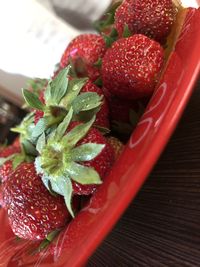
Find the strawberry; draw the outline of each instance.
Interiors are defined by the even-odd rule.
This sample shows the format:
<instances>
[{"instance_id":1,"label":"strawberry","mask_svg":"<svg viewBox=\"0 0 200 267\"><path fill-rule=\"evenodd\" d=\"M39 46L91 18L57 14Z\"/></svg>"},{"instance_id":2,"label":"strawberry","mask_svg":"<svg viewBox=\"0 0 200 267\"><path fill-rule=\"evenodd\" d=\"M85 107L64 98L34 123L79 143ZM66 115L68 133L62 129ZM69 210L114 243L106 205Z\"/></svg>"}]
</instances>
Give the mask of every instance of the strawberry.
<instances>
[{"instance_id":1,"label":"strawberry","mask_svg":"<svg viewBox=\"0 0 200 267\"><path fill-rule=\"evenodd\" d=\"M77 143L78 146L89 143L102 144L104 145L104 148L98 156L97 156L92 160L84 162L83 166L91 167L95 169L101 178L102 179L104 179L110 170L113 162L114 156L114 152L111 146L97 129L93 128L91 128L87 134L82 140ZM83 195L87 195L91 194L95 192L98 186L98 185L95 184L89 185L80 184L82 183L73 182L73 192L74 194ZM75 122L70 125L70 129L72 129L76 126L80 124L76 122Z\"/></svg>"},{"instance_id":2,"label":"strawberry","mask_svg":"<svg viewBox=\"0 0 200 267\"><path fill-rule=\"evenodd\" d=\"M62 227L70 220L70 216L66 208L63 198L59 196L55 196L51 195L45 187L42 182L41 177L36 174L34 164L32 163L23 163L11 174L10 179L5 182L3 190L3 199L8 210L8 216L11 228L15 234L21 238L33 240L40 240L45 238L49 233L58 228Z\"/></svg>"},{"instance_id":3,"label":"strawberry","mask_svg":"<svg viewBox=\"0 0 200 267\"><path fill-rule=\"evenodd\" d=\"M16 147L20 147L20 138L18 135L14 140L12 144L12 146Z\"/></svg>"},{"instance_id":4,"label":"strawberry","mask_svg":"<svg viewBox=\"0 0 200 267\"><path fill-rule=\"evenodd\" d=\"M176 18L177 10L172 0L145 0L141 1L133 0L124 0L122 4L117 8L115 15L115 26L117 30L120 37L122 37L126 26L128 26L129 31L133 34L143 34L157 41L164 43L166 38L169 34L173 24Z\"/></svg>"},{"instance_id":5,"label":"strawberry","mask_svg":"<svg viewBox=\"0 0 200 267\"><path fill-rule=\"evenodd\" d=\"M44 112L40 110L36 110L35 113L34 120L35 126L42 117L43 119L44 113Z\"/></svg>"},{"instance_id":6,"label":"strawberry","mask_svg":"<svg viewBox=\"0 0 200 267\"><path fill-rule=\"evenodd\" d=\"M13 167L12 162L11 160L6 160L0 167L0 180L3 182L5 182L8 178L12 172L13 171ZM15 154L21 153L20 152L20 147L15 146L11 145L5 148L1 151L0 152L0 158L5 158L5 159Z\"/></svg>"},{"instance_id":7,"label":"strawberry","mask_svg":"<svg viewBox=\"0 0 200 267\"><path fill-rule=\"evenodd\" d=\"M122 38L113 43L111 47L107 51L102 61L102 76L104 87L109 90L110 94L121 98L128 99L136 99L144 97L149 96L153 93L156 84L156 80L161 71L163 65L164 59L164 51L160 44L156 42L141 34L137 34L132 36L128 38Z\"/></svg>"},{"instance_id":8,"label":"strawberry","mask_svg":"<svg viewBox=\"0 0 200 267\"><path fill-rule=\"evenodd\" d=\"M110 95L108 90L104 87L102 89L105 94L109 106L111 126L112 131L116 133L120 134L120 137L129 137L133 129L137 124L141 116L143 115L145 107L150 99L146 98L135 100L129 100L116 97Z\"/></svg>"},{"instance_id":9,"label":"strawberry","mask_svg":"<svg viewBox=\"0 0 200 267\"><path fill-rule=\"evenodd\" d=\"M61 59L60 64L62 68L66 67L69 63L72 63L74 67L75 71L79 78L80 77L88 77L93 81L95 81L99 76L100 75L98 66L95 66L95 62L96 64L100 58L101 59L105 53L106 49L106 45L104 40L102 36L101 35L93 34L82 34L77 37L73 40L71 42L67 47Z\"/></svg>"},{"instance_id":10,"label":"strawberry","mask_svg":"<svg viewBox=\"0 0 200 267\"><path fill-rule=\"evenodd\" d=\"M37 171L43 178L47 187L50 183L52 189L57 193L63 195L68 209L73 217L73 212L71 208L71 198L72 194L92 194L108 173L110 170L113 163L114 153L111 147L101 133L96 128L91 128L95 120L95 116L88 123L71 122L73 110L70 110L63 121L46 141L42 138L37 146L40 155L36 159L35 164Z\"/></svg>"},{"instance_id":11,"label":"strawberry","mask_svg":"<svg viewBox=\"0 0 200 267\"><path fill-rule=\"evenodd\" d=\"M110 120L124 123L130 123L130 114L131 110L133 110L137 112L139 109L139 104L138 100L131 100L123 99L116 97L115 97L108 93L110 92L104 87L102 89L105 94L109 106L110 114Z\"/></svg>"},{"instance_id":12,"label":"strawberry","mask_svg":"<svg viewBox=\"0 0 200 267\"><path fill-rule=\"evenodd\" d=\"M108 129L110 128L109 119L109 109L107 101L105 97L104 97L102 102L103 102L99 111L96 115L95 125L102 128ZM82 93L87 92L92 92L96 93L100 96L104 96L104 95L103 91L90 80L84 85L84 86L81 91Z\"/></svg>"},{"instance_id":13,"label":"strawberry","mask_svg":"<svg viewBox=\"0 0 200 267\"><path fill-rule=\"evenodd\" d=\"M111 146L112 147L114 152L114 156L115 160L117 160L122 152L122 151L124 147L123 143L118 139L116 137L110 136L111 137L107 137L107 141Z\"/></svg>"}]
</instances>

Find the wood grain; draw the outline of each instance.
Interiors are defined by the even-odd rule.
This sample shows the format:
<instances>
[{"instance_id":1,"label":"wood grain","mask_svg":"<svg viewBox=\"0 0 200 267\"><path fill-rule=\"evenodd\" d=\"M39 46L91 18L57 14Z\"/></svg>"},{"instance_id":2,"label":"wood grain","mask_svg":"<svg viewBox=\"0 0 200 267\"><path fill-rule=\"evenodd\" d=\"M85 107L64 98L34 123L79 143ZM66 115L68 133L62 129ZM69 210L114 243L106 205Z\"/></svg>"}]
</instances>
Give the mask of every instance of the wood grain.
<instances>
[{"instance_id":1,"label":"wood grain","mask_svg":"<svg viewBox=\"0 0 200 267\"><path fill-rule=\"evenodd\" d=\"M175 267L196 267L200 266L200 82L199 82L180 123L159 161L140 192L113 230L91 258L86 266L91 267L99 267L104 266L113 267L117 266L121 267L125 266L142 267L162 267L166 266Z\"/></svg>"}]
</instances>

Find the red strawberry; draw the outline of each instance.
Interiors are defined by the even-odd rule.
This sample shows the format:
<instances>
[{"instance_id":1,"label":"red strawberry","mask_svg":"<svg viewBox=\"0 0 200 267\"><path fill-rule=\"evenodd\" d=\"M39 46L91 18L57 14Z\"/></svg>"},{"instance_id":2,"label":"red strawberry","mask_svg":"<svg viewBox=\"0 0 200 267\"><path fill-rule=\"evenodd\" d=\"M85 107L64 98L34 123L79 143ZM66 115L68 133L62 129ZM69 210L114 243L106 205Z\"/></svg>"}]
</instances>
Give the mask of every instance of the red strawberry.
<instances>
[{"instance_id":1,"label":"red strawberry","mask_svg":"<svg viewBox=\"0 0 200 267\"><path fill-rule=\"evenodd\" d=\"M141 109L144 109L148 103L149 102L149 98L145 98L134 100L123 99L121 98L115 97L109 94L109 92L104 86L102 89L105 94L106 97L108 102L110 114L110 117L111 121L116 121L126 123L130 123L131 121L131 112L133 111L138 114L138 116L142 115L142 113L143 113Z\"/></svg>"},{"instance_id":2,"label":"red strawberry","mask_svg":"<svg viewBox=\"0 0 200 267\"><path fill-rule=\"evenodd\" d=\"M94 81L99 77L100 73L99 74L99 69L95 64L98 60L102 58L105 53L106 49L105 41L101 35L91 34L82 34L74 39L68 46L65 51L61 59L60 64L62 68L66 67L70 62L72 62L76 72L79 77L83 77L87 76L93 81Z\"/></svg>"},{"instance_id":3,"label":"red strawberry","mask_svg":"<svg viewBox=\"0 0 200 267\"><path fill-rule=\"evenodd\" d=\"M100 110L96 115L95 125L100 126L100 127L109 129L110 128L109 117L109 109L107 101L105 97L103 99L103 103ZM91 82L93 81L89 80L82 89L81 91L82 93L87 92L92 92L96 93L100 96L104 95L103 91L93 83Z\"/></svg>"},{"instance_id":4,"label":"red strawberry","mask_svg":"<svg viewBox=\"0 0 200 267\"><path fill-rule=\"evenodd\" d=\"M0 180L3 182L5 182L8 178L12 172L13 171L12 162L13 161L9 160L4 163L4 164L0 166ZM12 145L3 149L0 153L0 158L6 158L14 154L20 153L20 147L17 147Z\"/></svg>"},{"instance_id":5,"label":"red strawberry","mask_svg":"<svg viewBox=\"0 0 200 267\"><path fill-rule=\"evenodd\" d=\"M145 0L141 1L133 0L126 0L117 8L115 15L115 26L120 36L122 37L125 26L127 25L132 34L140 33L163 43L170 32L172 26L175 20L177 12L177 8L174 5L172 0Z\"/></svg>"},{"instance_id":6,"label":"red strawberry","mask_svg":"<svg viewBox=\"0 0 200 267\"><path fill-rule=\"evenodd\" d=\"M83 166L91 167L95 169L98 173L100 175L101 179L104 179L109 172L111 168L114 161L114 152L111 146L106 140L106 139L97 129L93 128L91 128L85 137L80 141L79 141L77 145L79 146L83 144L91 143L100 144L104 144L105 146L101 153L92 160L84 162ZM79 183L73 182L73 193L75 194L84 195L88 195L94 193L99 185L92 184L94 185L84 185ZM70 127L71 129L78 125L80 123L75 122L73 123L72 123Z\"/></svg>"},{"instance_id":7,"label":"red strawberry","mask_svg":"<svg viewBox=\"0 0 200 267\"><path fill-rule=\"evenodd\" d=\"M74 194L87 195L93 193L101 182L109 172L113 163L114 157L113 150L104 137L97 129L90 127L94 122L94 118L88 123L71 122L66 132L61 139L60 134L56 135L49 139L47 143L42 150L40 157L37 158L36 165L38 173L44 174L46 178L48 178L53 188L58 188L56 192L62 194L63 191L59 192L58 186L55 182L54 177L62 177L58 183L61 184L66 180L68 184L70 183L69 178L71 179ZM68 201L69 200L67 191L67 196L64 194Z\"/></svg>"},{"instance_id":8,"label":"red strawberry","mask_svg":"<svg viewBox=\"0 0 200 267\"><path fill-rule=\"evenodd\" d=\"M159 74L162 68L164 59L164 52L162 47L156 42L141 34L137 34L132 36L128 38L122 38L113 43L113 45L107 51L103 59L102 64L102 77L104 86L108 89L111 95L117 96L121 98L128 99L136 99L148 96L152 94Z\"/></svg>"},{"instance_id":9,"label":"red strawberry","mask_svg":"<svg viewBox=\"0 0 200 267\"><path fill-rule=\"evenodd\" d=\"M116 161L119 157L124 147L123 143L118 139L114 137L110 136L112 137L108 137L107 140L108 142L111 146L112 147L114 152L114 157Z\"/></svg>"},{"instance_id":10,"label":"red strawberry","mask_svg":"<svg viewBox=\"0 0 200 267\"><path fill-rule=\"evenodd\" d=\"M20 147L20 138L18 135L14 140L12 144L12 146L16 147Z\"/></svg>"},{"instance_id":11,"label":"red strawberry","mask_svg":"<svg viewBox=\"0 0 200 267\"><path fill-rule=\"evenodd\" d=\"M40 110L36 110L35 113L34 120L35 126L42 117L43 119L44 113L44 112Z\"/></svg>"},{"instance_id":12,"label":"red strawberry","mask_svg":"<svg viewBox=\"0 0 200 267\"><path fill-rule=\"evenodd\" d=\"M138 111L139 107L138 100L131 100L123 99L116 97L112 96L109 92L104 86L102 89L105 94L106 97L108 102L110 114L110 120L113 121L121 122L126 123L130 123L130 112L131 110Z\"/></svg>"},{"instance_id":13,"label":"red strawberry","mask_svg":"<svg viewBox=\"0 0 200 267\"><path fill-rule=\"evenodd\" d=\"M47 235L47 234L56 229L62 227L69 221L70 217L65 205L63 198L59 196L52 196L45 187L42 182L41 177L36 174L34 164L32 163L22 163L12 174L9 180L6 181L4 185L4 201L8 210L8 215L10 224L12 229L15 234L21 238L33 240L37 240L44 239Z\"/></svg>"}]
</instances>

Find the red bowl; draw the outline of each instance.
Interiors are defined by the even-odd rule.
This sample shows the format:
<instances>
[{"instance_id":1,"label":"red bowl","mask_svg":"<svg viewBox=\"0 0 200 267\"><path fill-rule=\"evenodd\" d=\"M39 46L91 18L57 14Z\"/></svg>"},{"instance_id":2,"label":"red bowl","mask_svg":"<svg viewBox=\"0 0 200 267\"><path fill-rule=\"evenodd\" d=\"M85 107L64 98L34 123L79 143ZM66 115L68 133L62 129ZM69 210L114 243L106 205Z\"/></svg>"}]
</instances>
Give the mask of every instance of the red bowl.
<instances>
[{"instance_id":1,"label":"red bowl","mask_svg":"<svg viewBox=\"0 0 200 267\"><path fill-rule=\"evenodd\" d=\"M146 110L137 127L134 131L126 147L119 160L113 168L110 175L92 198L88 204L69 225L58 239L56 245L54 257L50 256L49 249L45 250L38 255L31 255L27 252L31 246L38 245L27 241L17 241L12 233L7 221L5 211L0 210L0 267L35 266L47 266L68 267L83 266L84 264L112 228L129 204L135 197L167 143L179 120L192 92L195 81L198 76L200 68L200 9L189 9L178 39L169 59L165 72Z\"/></svg>"}]
</instances>

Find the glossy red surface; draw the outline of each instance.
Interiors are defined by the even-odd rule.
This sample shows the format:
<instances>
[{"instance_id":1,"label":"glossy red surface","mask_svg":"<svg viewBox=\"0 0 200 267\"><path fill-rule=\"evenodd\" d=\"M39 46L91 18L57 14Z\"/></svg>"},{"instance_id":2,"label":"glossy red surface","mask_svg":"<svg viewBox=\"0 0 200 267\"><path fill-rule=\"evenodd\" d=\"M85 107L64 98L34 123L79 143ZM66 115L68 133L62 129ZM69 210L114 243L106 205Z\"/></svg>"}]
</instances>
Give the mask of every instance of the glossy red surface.
<instances>
[{"instance_id":1,"label":"glossy red surface","mask_svg":"<svg viewBox=\"0 0 200 267\"><path fill-rule=\"evenodd\" d=\"M198 76L200 68L200 10L191 9L188 13L181 33L177 42L175 49L172 53L166 71L145 112L119 160L113 168L109 176L87 205L70 224L65 230L58 240L55 252L54 257L49 255L49 250L44 251L39 255L28 255L27 250L31 245L29 241L16 241L9 228L4 210L0 210L0 267L35 266L41 266L73 267L82 266L111 229L127 207L130 202L135 197L164 148L179 120L190 96L195 82Z\"/></svg>"}]
</instances>

